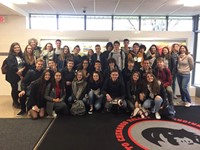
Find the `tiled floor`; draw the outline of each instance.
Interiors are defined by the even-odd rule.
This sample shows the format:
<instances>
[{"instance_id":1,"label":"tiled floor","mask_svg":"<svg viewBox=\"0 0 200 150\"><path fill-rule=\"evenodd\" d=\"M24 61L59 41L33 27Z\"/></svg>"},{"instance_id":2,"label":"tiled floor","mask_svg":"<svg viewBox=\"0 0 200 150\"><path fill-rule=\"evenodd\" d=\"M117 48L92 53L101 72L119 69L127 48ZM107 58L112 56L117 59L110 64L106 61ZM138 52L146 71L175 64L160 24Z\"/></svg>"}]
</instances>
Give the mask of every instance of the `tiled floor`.
<instances>
[{"instance_id":1,"label":"tiled floor","mask_svg":"<svg viewBox=\"0 0 200 150\"><path fill-rule=\"evenodd\" d=\"M15 118L19 117L15 115L21 110L19 109L15 109L12 105L12 100L10 96L0 96L0 108L1 112L0 114L0 118ZM192 97L192 105L200 105L200 98L198 97ZM175 105L182 105L178 102L181 102L180 98L176 99L178 100L174 100ZM23 116L23 118L29 118L28 114L27 116Z\"/></svg>"},{"instance_id":2,"label":"tiled floor","mask_svg":"<svg viewBox=\"0 0 200 150\"><path fill-rule=\"evenodd\" d=\"M9 96L0 96L0 108L1 112L0 114L0 118L18 118L18 116L16 116L17 114L20 110L21 109L17 109L12 106L12 98ZM23 118L29 117L27 116L23 116Z\"/></svg>"}]
</instances>

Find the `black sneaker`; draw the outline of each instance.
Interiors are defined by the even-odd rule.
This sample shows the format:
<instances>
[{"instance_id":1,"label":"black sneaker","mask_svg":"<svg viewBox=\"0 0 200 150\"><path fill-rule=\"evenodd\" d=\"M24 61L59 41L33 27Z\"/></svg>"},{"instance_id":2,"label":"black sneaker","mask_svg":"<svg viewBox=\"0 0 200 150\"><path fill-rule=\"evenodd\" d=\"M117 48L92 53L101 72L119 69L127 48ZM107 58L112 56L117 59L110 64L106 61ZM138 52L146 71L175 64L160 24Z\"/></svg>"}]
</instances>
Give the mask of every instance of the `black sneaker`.
<instances>
[{"instance_id":1,"label":"black sneaker","mask_svg":"<svg viewBox=\"0 0 200 150\"><path fill-rule=\"evenodd\" d=\"M21 116L26 115L26 111L22 110L17 114L17 116Z\"/></svg>"}]
</instances>

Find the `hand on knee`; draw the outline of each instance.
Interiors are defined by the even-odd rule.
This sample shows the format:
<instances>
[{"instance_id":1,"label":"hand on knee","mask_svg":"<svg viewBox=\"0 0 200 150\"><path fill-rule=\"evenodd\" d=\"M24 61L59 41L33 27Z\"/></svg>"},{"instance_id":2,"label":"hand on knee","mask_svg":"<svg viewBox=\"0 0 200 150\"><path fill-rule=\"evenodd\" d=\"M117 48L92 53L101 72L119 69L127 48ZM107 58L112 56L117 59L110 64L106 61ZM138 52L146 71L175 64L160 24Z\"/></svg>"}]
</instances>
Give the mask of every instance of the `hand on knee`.
<instances>
[{"instance_id":1,"label":"hand on knee","mask_svg":"<svg viewBox=\"0 0 200 150\"><path fill-rule=\"evenodd\" d=\"M156 96L154 100L157 101L162 101L162 98L160 96Z\"/></svg>"}]
</instances>

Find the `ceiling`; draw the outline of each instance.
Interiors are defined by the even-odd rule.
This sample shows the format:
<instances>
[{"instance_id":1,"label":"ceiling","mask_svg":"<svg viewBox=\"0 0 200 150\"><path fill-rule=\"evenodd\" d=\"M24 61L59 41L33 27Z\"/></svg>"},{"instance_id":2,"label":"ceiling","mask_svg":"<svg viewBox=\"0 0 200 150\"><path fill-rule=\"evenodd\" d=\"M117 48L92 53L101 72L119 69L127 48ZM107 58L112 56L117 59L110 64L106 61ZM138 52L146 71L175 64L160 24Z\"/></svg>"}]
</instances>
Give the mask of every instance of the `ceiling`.
<instances>
[{"instance_id":1,"label":"ceiling","mask_svg":"<svg viewBox=\"0 0 200 150\"><path fill-rule=\"evenodd\" d=\"M195 15L200 14L200 2L198 6L191 7L187 7L181 4L177 3L181 0L29 0L28 4L24 5L20 4L14 4L7 2L10 0L0 0L0 15L20 15L25 16L30 13L45 14L77 14L100 15L163 15L186 16L191 16ZM189 0L190 2L195 0ZM194 1L200 1L196 0ZM85 14L84 11L82 11L85 10Z\"/></svg>"}]
</instances>

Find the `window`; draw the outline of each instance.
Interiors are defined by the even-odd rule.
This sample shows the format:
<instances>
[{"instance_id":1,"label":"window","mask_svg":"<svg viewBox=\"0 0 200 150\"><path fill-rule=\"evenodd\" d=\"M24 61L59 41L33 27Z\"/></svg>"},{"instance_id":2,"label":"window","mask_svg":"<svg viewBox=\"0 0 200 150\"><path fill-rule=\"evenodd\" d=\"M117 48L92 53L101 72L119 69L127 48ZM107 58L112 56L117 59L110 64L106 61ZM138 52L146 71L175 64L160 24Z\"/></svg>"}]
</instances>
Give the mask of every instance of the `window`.
<instances>
[{"instance_id":1,"label":"window","mask_svg":"<svg viewBox=\"0 0 200 150\"><path fill-rule=\"evenodd\" d=\"M59 30L63 30L61 31L66 30L84 30L84 16L73 16L63 15L59 15L59 23L58 27L59 25Z\"/></svg>"},{"instance_id":2,"label":"window","mask_svg":"<svg viewBox=\"0 0 200 150\"><path fill-rule=\"evenodd\" d=\"M112 30L112 21L111 16L87 16L86 21L86 30Z\"/></svg>"},{"instance_id":3,"label":"window","mask_svg":"<svg viewBox=\"0 0 200 150\"><path fill-rule=\"evenodd\" d=\"M196 61L200 62L200 56L199 58L200 54L200 33L198 33L198 39L197 46L196 57Z\"/></svg>"},{"instance_id":4,"label":"window","mask_svg":"<svg viewBox=\"0 0 200 150\"><path fill-rule=\"evenodd\" d=\"M131 30L138 31L139 29L139 17L131 16L114 16L114 30Z\"/></svg>"},{"instance_id":5,"label":"window","mask_svg":"<svg viewBox=\"0 0 200 150\"><path fill-rule=\"evenodd\" d=\"M198 26L198 30L200 30L200 18L199 16Z\"/></svg>"},{"instance_id":6,"label":"window","mask_svg":"<svg viewBox=\"0 0 200 150\"><path fill-rule=\"evenodd\" d=\"M193 24L192 17L169 17L168 20L168 31L192 31L192 26Z\"/></svg>"},{"instance_id":7,"label":"window","mask_svg":"<svg viewBox=\"0 0 200 150\"><path fill-rule=\"evenodd\" d=\"M141 30L144 31L166 31L166 17L146 17L142 16L141 19Z\"/></svg>"},{"instance_id":8,"label":"window","mask_svg":"<svg viewBox=\"0 0 200 150\"><path fill-rule=\"evenodd\" d=\"M194 80L194 84L197 86L200 86L200 80L199 75L200 77L200 72L197 70L200 70L200 63L196 63L195 70Z\"/></svg>"},{"instance_id":9,"label":"window","mask_svg":"<svg viewBox=\"0 0 200 150\"><path fill-rule=\"evenodd\" d=\"M31 15L31 29L46 29L53 30L57 30L57 20L56 15Z\"/></svg>"}]
</instances>

